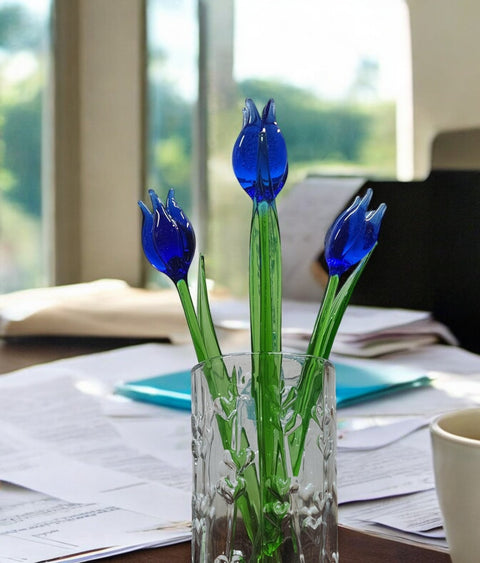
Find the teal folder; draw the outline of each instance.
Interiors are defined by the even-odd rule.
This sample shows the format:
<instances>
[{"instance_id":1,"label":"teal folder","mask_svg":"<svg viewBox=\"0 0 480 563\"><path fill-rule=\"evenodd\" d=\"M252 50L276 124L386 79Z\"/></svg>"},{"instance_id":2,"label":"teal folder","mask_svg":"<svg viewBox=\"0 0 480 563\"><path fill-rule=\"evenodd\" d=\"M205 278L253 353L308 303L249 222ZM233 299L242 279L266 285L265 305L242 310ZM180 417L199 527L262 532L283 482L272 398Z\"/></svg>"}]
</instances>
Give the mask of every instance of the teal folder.
<instances>
[{"instance_id":1,"label":"teal folder","mask_svg":"<svg viewBox=\"0 0 480 563\"><path fill-rule=\"evenodd\" d=\"M339 408L360 402L371 400L393 393L424 386L429 384L431 379L417 370L400 366L381 365L367 368L335 362L337 407ZM115 392L133 399L152 403L160 405L190 410L191 406L191 394L190 371L181 371L164 375L122 383L116 386Z\"/></svg>"},{"instance_id":2,"label":"teal folder","mask_svg":"<svg viewBox=\"0 0 480 563\"><path fill-rule=\"evenodd\" d=\"M339 408L360 402L377 399L386 395L400 392L409 389L426 386L431 382L431 378L416 369L409 368L402 366L381 365L367 368L349 364L335 363L337 408Z\"/></svg>"},{"instance_id":3,"label":"teal folder","mask_svg":"<svg viewBox=\"0 0 480 563\"><path fill-rule=\"evenodd\" d=\"M178 372L132 381L122 383L116 386L115 392L122 395L136 400L153 403L160 405L191 410L191 371L180 371Z\"/></svg>"}]
</instances>

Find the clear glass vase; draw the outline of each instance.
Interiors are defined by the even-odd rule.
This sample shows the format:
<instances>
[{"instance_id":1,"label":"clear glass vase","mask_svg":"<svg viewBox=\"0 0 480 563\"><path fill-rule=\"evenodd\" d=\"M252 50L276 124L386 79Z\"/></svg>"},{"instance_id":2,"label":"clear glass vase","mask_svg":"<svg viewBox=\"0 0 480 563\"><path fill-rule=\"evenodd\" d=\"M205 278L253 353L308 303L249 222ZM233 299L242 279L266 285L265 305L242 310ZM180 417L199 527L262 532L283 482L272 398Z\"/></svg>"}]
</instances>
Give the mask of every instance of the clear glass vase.
<instances>
[{"instance_id":1,"label":"clear glass vase","mask_svg":"<svg viewBox=\"0 0 480 563\"><path fill-rule=\"evenodd\" d=\"M334 368L328 361L310 356L281 353L225 355L198 365L192 371L192 441L194 484L192 507L192 561L196 563L256 562L325 563L338 561L337 536L335 380Z\"/></svg>"}]
</instances>

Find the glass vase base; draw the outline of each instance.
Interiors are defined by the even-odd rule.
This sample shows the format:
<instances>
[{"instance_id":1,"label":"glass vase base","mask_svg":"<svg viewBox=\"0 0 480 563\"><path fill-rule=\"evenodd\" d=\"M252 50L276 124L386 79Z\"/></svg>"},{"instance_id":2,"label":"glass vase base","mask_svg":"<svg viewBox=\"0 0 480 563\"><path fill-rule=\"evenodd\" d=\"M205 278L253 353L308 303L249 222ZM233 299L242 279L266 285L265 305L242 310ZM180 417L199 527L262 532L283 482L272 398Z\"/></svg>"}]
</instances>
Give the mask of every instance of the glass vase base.
<instances>
[{"instance_id":1,"label":"glass vase base","mask_svg":"<svg viewBox=\"0 0 480 563\"><path fill-rule=\"evenodd\" d=\"M192 563L338 563L337 530L336 458L335 376L333 365L325 360L308 356L270 353L266 354L241 354L220 357L198 366L192 372L192 413L194 489L192 501Z\"/></svg>"}]
</instances>

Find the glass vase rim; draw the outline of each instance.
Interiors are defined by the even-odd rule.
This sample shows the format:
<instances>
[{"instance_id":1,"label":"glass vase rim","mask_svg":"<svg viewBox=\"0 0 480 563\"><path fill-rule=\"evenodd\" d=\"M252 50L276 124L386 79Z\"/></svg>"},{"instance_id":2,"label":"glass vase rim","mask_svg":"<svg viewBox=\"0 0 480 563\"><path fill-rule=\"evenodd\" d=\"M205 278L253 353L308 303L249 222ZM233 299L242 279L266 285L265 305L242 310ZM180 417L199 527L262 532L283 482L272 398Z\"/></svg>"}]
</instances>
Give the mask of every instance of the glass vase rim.
<instances>
[{"instance_id":1,"label":"glass vase rim","mask_svg":"<svg viewBox=\"0 0 480 563\"><path fill-rule=\"evenodd\" d=\"M302 358L303 360L310 359L321 362L324 367L328 367L330 369L334 369L334 364L330 359L301 352L274 351L256 352L243 351L241 352L231 352L211 357L201 362L196 363L191 369L191 373L201 370L207 363L234 357L259 357L263 356L276 357L281 356L289 359Z\"/></svg>"}]
</instances>

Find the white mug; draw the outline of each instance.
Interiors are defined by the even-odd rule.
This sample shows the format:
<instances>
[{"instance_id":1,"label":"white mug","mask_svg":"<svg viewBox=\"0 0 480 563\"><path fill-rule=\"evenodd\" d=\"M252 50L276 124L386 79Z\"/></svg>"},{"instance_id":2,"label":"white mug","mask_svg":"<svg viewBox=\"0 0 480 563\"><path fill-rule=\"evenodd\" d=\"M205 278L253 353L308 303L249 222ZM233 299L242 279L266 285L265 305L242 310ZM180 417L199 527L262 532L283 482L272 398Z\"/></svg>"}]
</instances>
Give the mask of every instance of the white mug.
<instances>
[{"instance_id":1,"label":"white mug","mask_svg":"<svg viewBox=\"0 0 480 563\"><path fill-rule=\"evenodd\" d=\"M442 415L430 425L436 486L439 503L443 516L446 535L453 563L478 563L480 559L480 408L473 408Z\"/></svg>"}]
</instances>

